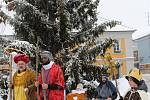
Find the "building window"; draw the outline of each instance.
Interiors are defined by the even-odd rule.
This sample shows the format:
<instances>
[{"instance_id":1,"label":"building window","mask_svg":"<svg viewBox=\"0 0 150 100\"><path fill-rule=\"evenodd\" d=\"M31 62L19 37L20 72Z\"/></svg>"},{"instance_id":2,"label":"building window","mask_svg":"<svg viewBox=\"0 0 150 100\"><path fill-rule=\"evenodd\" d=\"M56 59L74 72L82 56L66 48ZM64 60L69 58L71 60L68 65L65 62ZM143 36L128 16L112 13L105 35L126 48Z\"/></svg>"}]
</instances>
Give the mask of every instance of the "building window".
<instances>
[{"instance_id":1,"label":"building window","mask_svg":"<svg viewBox=\"0 0 150 100\"><path fill-rule=\"evenodd\" d=\"M134 61L138 61L138 51L134 51L133 54L134 52Z\"/></svg>"},{"instance_id":2,"label":"building window","mask_svg":"<svg viewBox=\"0 0 150 100\"><path fill-rule=\"evenodd\" d=\"M116 40L114 43L113 47L114 51L114 53L121 53L119 40Z\"/></svg>"}]
</instances>

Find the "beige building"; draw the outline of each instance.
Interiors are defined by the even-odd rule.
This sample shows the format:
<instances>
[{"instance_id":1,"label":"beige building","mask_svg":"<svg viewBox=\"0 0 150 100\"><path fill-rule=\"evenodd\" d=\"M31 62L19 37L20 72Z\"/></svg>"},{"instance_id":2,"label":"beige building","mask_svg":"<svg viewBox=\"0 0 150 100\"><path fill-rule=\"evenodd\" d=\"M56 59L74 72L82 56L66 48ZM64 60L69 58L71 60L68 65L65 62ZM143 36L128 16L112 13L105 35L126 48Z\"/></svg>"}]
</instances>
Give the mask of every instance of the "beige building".
<instances>
[{"instance_id":1,"label":"beige building","mask_svg":"<svg viewBox=\"0 0 150 100\"><path fill-rule=\"evenodd\" d=\"M119 25L115 26L114 28L106 30L103 35L100 36L97 41L99 42L97 43L100 43L102 39L109 38L116 39L116 41L111 49L108 50L108 51L111 55L113 59L114 60L120 64L120 68L118 68L119 74L119 76L126 75L129 71L130 69L134 67L134 63L133 48L132 33L135 32L135 29L132 29L125 26ZM101 58L99 57L97 57L97 65L99 65L101 60Z\"/></svg>"}]
</instances>

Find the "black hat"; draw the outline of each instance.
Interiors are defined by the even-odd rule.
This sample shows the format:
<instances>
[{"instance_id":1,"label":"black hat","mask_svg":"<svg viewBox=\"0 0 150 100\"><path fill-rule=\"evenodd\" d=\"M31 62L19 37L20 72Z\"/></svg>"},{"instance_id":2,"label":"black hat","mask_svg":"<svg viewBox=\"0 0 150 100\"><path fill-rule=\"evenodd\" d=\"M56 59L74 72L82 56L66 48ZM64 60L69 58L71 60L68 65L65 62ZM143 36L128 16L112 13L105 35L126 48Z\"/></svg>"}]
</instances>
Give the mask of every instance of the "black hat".
<instances>
[{"instance_id":1,"label":"black hat","mask_svg":"<svg viewBox=\"0 0 150 100\"><path fill-rule=\"evenodd\" d=\"M135 78L131 76L126 76L126 78L129 82L129 78L130 79L139 86L140 85L140 81L139 81Z\"/></svg>"}]
</instances>

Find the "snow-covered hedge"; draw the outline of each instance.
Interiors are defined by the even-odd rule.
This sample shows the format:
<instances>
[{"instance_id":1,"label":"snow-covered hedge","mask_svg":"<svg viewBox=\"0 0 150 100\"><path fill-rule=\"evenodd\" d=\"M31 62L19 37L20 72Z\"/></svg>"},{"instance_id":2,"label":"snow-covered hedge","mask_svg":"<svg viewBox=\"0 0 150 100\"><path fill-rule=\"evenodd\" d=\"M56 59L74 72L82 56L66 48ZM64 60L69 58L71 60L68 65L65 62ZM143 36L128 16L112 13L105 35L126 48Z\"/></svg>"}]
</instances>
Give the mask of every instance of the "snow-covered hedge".
<instances>
[{"instance_id":1,"label":"snow-covered hedge","mask_svg":"<svg viewBox=\"0 0 150 100\"><path fill-rule=\"evenodd\" d=\"M13 50L14 48L14 51L17 50L19 51L20 49L20 51L25 53L29 55L31 57L35 57L35 53L36 47L32 44L28 43L30 42L24 41L14 40L13 42L8 45L5 49L5 50L9 52L13 52ZM10 50L10 48L13 48L13 49Z\"/></svg>"}]
</instances>

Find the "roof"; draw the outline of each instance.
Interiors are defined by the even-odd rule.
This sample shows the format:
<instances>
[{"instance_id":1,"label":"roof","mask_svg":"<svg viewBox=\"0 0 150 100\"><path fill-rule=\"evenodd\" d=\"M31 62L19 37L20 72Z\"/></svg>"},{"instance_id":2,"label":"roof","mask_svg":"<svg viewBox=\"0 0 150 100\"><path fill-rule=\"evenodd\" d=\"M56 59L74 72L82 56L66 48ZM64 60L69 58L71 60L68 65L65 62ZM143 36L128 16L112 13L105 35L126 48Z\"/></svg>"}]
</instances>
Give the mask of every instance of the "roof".
<instances>
[{"instance_id":1,"label":"roof","mask_svg":"<svg viewBox=\"0 0 150 100\"><path fill-rule=\"evenodd\" d=\"M121 25L116 25L116 26L110 29L109 27L106 31L118 32L121 31L125 32L126 31L134 31L132 32L136 31L136 30L127 26Z\"/></svg>"},{"instance_id":2,"label":"roof","mask_svg":"<svg viewBox=\"0 0 150 100\"><path fill-rule=\"evenodd\" d=\"M146 34L138 38L134 39L135 41L138 40L139 40L146 37L150 36L150 33Z\"/></svg>"},{"instance_id":3,"label":"roof","mask_svg":"<svg viewBox=\"0 0 150 100\"><path fill-rule=\"evenodd\" d=\"M150 35L150 27L144 27L140 29L139 29L135 32L134 32L132 36L133 40L137 40Z\"/></svg>"},{"instance_id":4,"label":"roof","mask_svg":"<svg viewBox=\"0 0 150 100\"><path fill-rule=\"evenodd\" d=\"M14 32L13 27L8 24L1 23L0 26L0 35L14 35Z\"/></svg>"}]
</instances>

